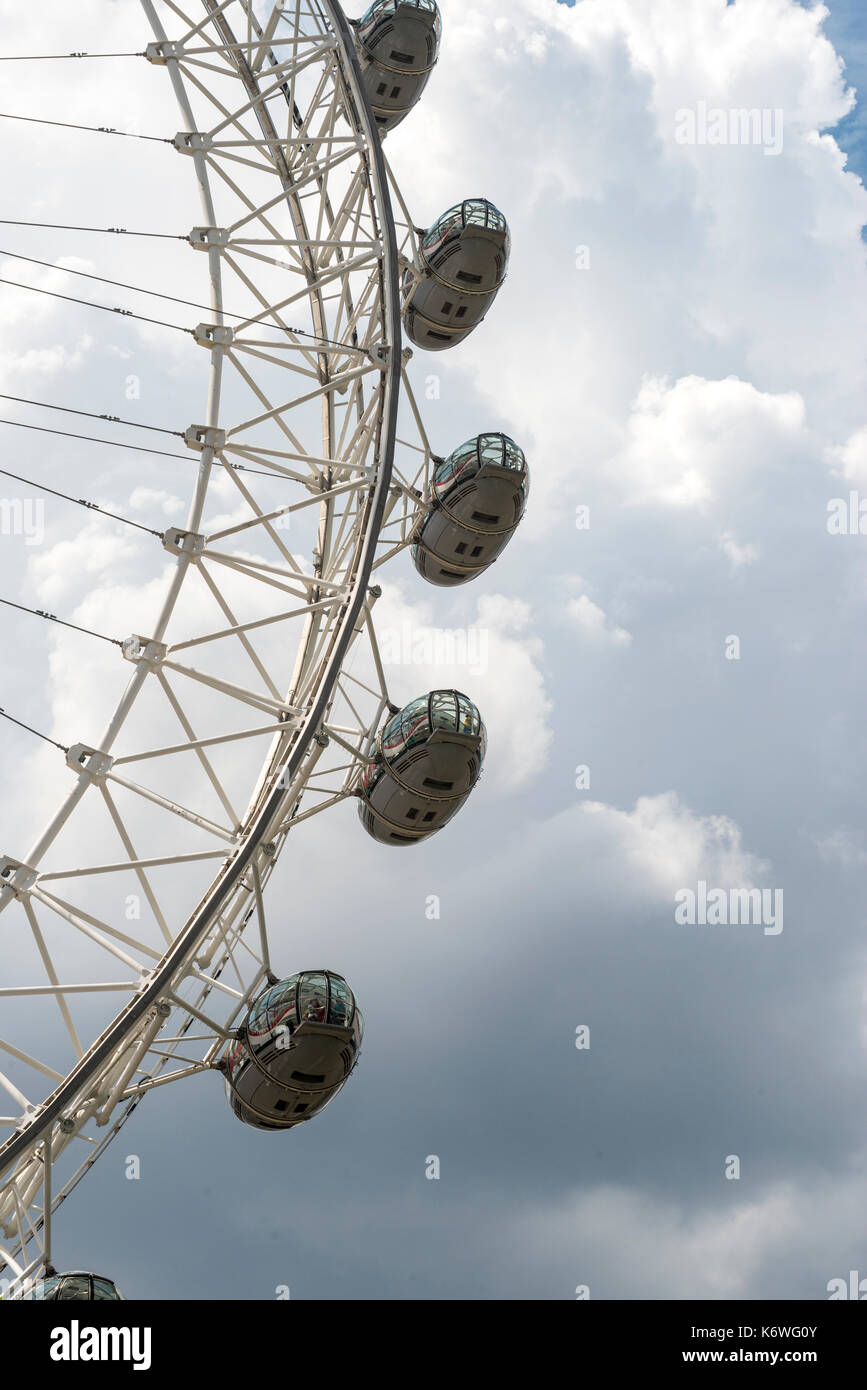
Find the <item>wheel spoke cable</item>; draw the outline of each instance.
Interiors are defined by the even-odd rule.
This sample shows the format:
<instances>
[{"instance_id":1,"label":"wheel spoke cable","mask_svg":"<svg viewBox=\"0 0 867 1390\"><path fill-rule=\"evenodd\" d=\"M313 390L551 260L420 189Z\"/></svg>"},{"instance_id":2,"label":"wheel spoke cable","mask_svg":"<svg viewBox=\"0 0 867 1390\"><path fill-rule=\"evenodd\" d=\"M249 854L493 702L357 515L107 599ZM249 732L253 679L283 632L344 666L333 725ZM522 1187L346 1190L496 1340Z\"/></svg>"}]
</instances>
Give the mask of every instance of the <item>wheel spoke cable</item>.
<instances>
[{"instance_id":1,"label":"wheel spoke cable","mask_svg":"<svg viewBox=\"0 0 867 1390\"><path fill-rule=\"evenodd\" d=\"M59 749L67 755L69 752L69 747L62 744L29 725L15 718L0 707L0 716L9 722L33 734L37 737Z\"/></svg>"},{"instance_id":2,"label":"wheel spoke cable","mask_svg":"<svg viewBox=\"0 0 867 1390\"><path fill-rule=\"evenodd\" d=\"M95 436L91 436L44 426L40 426L6 418L0 418L0 424L27 430L107 445L114 448L148 453L154 455L176 459L189 463L193 461L190 454L163 450ZM272 479L279 478L280 474L274 469L257 469L232 461L221 459L222 463L233 471Z\"/></svg>"},{"instance_id":3,"label":"wheel spoke cable","mask_svg":"<svg viewBox=\"0 0 867 1390\"><path fill-rule=\"evenodd\" d=\"M123 645L121 641L96 631L70 622L62 619L48 611L29 607L4 598L0 597L0 604L40 618L46 621L52 622L83 634L95 637L119 647Z\"/></svg>"},{"instance_id":4,"label":"wheel spoke cable","mask_svg":"<svg viewBox=\"0 0 867 1390\"><path fill-rule=\"evenodd\" d=\"M143 423L127 420L105 413L96 413L15 396L0 392L0 398L18 403L26 404L41 408L75 414L89 418L100 419L130 427L166 434L180 438L184 437L182 431L172 430Z\"/></svg>"},{"instance_id":5,"label":"wheel spoke cable","mask_svg":"<svg viewBox=\"0 0 867 1390\"><path fill-rule=\"evenodd\" d=\"M96 227L65 224L56 224L15 219L0 219L0 225L5 225L35 228L135 236L151 238L177 240L189 242L189 234L168 234L155 232L132 230L120 227Z\"/></svg>"},{"instance_id":6,"label":"wheel spoke cable","mask_svg":"<svg viewBox=\"0 0 867 1390\"><path fill-rule=\"evenodd\" d=\"M143 57L148 55L143 51L131 53L90 53L83 51L75 51L70 53L58 54L4 55L0 55L0 61L32 61L74 59L97 59Z\"/></svg>"},{"instance_id":7,"label":"wheel spoke cable","mask_svg":"<svg viewBox=\"0 0 867 1390\"><path fill-rule=\"evenodd\" d=\"M85 499L75 497L23 476L16 474L4 469L0 469L0 475L12 479L76 505L145 532L162 540L163 533L157 530L118 514L110 511L96 503Z\"/></svg>"},{"instance_id":8,"label":"wheel spoke cable","mask_svg":"<svg viewBox=\"0 0 867 1390\"><path fill-rule=\"evenodd\" d=\"M0 113L0 119L7 119L74 130L93 132L168 144L173 144L172 140L168 138L123 131L113 127L103 126L93 126L25 116L12 113Z\"/></svg>"},{"instance_id":9,"label":"wheel spoke cable","mask_svg":"<svg viewBox=\"0 0 867 1390\"><path fill-rule=\"evenodd\" d=\"M68 295L49 289L11 280L0 276L0 283L16 288L111 313L168 328L188 334L193 335L193 330L183 326L139 314L130 309L121 307L105 305Z\"/></svg>"},{"instance_id":10,"label":"wheel spoke cable","mask_svg":"<svg viewBox=\"0 0 867 1390\"><path fill-rule=\"evenodd\" d=\"M208 312L212 312L212 306L165 293L60 265L0 248L0 256L6 256L45 268L106 284ZM307 338L316 344L342 350L358 350L358 344L332 340L294 326L259 322L256 327ZM247 322L249 315L222 309L223 316ZM47 226L51 224L38 224Z\"/></svg>"}]
</instances>

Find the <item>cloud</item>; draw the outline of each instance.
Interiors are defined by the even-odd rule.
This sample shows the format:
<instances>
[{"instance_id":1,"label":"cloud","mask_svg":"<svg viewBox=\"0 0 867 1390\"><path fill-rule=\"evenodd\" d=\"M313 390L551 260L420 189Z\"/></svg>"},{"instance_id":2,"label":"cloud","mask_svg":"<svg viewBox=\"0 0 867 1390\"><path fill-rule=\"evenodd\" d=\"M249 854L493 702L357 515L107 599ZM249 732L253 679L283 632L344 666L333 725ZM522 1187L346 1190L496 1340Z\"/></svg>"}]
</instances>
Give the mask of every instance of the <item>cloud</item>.
<instances>
[{"instance_id":1,"label":"cloud","mask_svg":"<svg viewBox=\"0 0 867 1390\"><path fill-rule=\"evenodd\" d=\"M826 451L826 458L833 474L850 483L861 485L867 484L867 426L863 426L857 430L841 445L829 445Z\"/></svg>"},{"instance_id":2,"label":"cloud","mask_svg":"<svg viewBox=\"0 0 867 1390\"><path fill-rule=\"evenodd\" d=\"M470 190L499 199L513 226L510 278L487 320L445 367L468 401L506 411L503 423L522 442L534 468L534 495L525 525L538 538L557 516L564 494L582 501L597 490L601 464L615 458L641 379L724 381L735 371L744 390L786 399L810 390L813 425L826 434L852 418L865 385L860 346L867 331L867 300L850 289L864 276L860 228L867 219L867 196L828 131L853 105L837 56L821 29L824 10L781 1L753 8L698 4L678 20L671 0L642 5L588 0L571 8L541 0L510 10L487 0L475 7L445 6L443 57L421 108L387 140L387 150L406 194L424 222ZM679 145L674 137L675 111L698 102L784 111L785 141L779 158L764 158L760 149ZM684 505L700 501L710 483L696 458L668 486ZM539 118L510 124L507 152L500 135L513 87L515 101ZM543 57L529 63L523 55L539 34L550 36ZM543 324L545 341L560 348L539 353L527 324ZM452 153L460 145L464 151L458 179ZM427 151L423 170L413 158L419 145ZM736 415L749 407L732 393ZM575 255L586 246L590 266Z\"/></svg>"},{"instance_id":3,"label":"cloud","mask_svg":"<svg viewBox=\"0 0 867 1390\"><path fill-rule=\"evenodd\" d=\"M612 806L596 802L582 803L583 815L591 818L590 834L595 838L601 835L610 836L613 843L607 851L607 857L621 859L643 885L657 892L673 893L681 886L703 878L721 886L751 887L767 870L767 864L743 849L741 829L726 815L698 816L681 803L676 793L670 791L638 798L633 811L621 811Z\"/></svg>"},{"instance_id":4,"label":"cloud","mask_svg":"<svg viewBox=\"0 0 867 1390\"><path fill-rule=\"evenodd\" d=\"M622 1298L723 1299L743 1298L756 1289L756 1276L766 1260L791 1242L802 1221L797 1192L790 1185L779 1187L758 1200L739 1196L737 1182L731 1181L731 1200L704 1210L681 1204L651 1200L639 1191L606 1186L581 1191L551 1206L526 1211L517 1223L537 1261L545 1247L557 1267L569 1266L577 1284L589 1285L590 1297L610 1297L615 1286ZM615 1264L614 1253L617 1248L629 1254L620 1269Z\"/></svg>"},{"instance_id":5,"label":"cloud","mask_svg":"<svg viewBox=\"0 0 867 1390\"><path fill-rule=\"evenodd\" d=\"M818 838L816 844L820 857L825 863L841 865L845 868L858 868L867 863L867 851L864 847L862 833L842 825Z\"/></svg>"},{"instance_id":6,"label":"cloud","mask_svg":"<svg viewBox=\"0 0 867 1390\"><path fill-rule=\"evenodd\" d=\"M165 517L176 517L186 510L188 503L183 499L164 490L159 490L143 487L135 488L129 498L129 507L136 512L149 510L153 513L161 511Z\"/></svg>"},{"instance_id":7,"label":"cloud","mask_svg":"<svg viewBox=\"0 0 867 1390\"><path fill-rule=\"evenodd\" d=\"M567 601L566 608L567 615L579 628L585 636L595 641L604 641L616 646L629 646L632 641L632 635L624 629L611 623L602 609L585 594Z\"/></svg>"},{"instance_id":8,"label":"cloud","mask_svg":"<svg viewBox=\"0 0 867 1390\"><path fill-rule=\"evenodd\" d=\"M549 721L551 706L542 669L543 643L535 631L533 609L525 601L492 592L460 602L460 614L450 616L436 599L411 600L404 585L392 583L383 586L383 595L376 608L376 626L392 700L402 705L429 689L455 687L469 694L480 709L488 731L489 745L484 778L486 792L513 791L544 770L551 741Z\"/></svg>"},{"instance_id":9,"label":"cloud","mask_svg":"<svg viewBox=\"0 0 867 1390\"><path fill-rule=\"evenodd\" d=\"M661 378L646 378L636 398L626 429L626 444L616 466L630 502L639 505L653 503L677 508L707 510L727 492L743 486L745 476L776 465L780 445L788 443L803 429L805 413L803 399L796 393L773 395L760 392L751 384L733 377L719 382L687 376L672 384Z\"/></svg>"},{"instance_id":10,"label":"cloud","mask_svg":"<svg viewBox=\"0 0 867 1390\"><path fill-rule=\"evenodd\" d=\"M759 553L758 548L750 543L740 543L730 531L723 531L720 536L718 543L720 549L730 562L732 573L736 573L742 568L755 562Z\"/></svg>"}]
</instances>

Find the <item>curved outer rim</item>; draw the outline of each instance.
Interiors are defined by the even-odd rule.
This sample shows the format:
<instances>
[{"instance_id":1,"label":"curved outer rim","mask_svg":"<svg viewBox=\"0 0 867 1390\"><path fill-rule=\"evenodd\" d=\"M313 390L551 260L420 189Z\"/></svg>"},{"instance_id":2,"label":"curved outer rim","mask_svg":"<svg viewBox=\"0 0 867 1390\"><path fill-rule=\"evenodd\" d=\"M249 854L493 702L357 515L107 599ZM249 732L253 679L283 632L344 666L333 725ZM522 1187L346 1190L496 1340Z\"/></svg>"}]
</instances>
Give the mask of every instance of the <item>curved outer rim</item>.
<instances>
[{"instance_id":1,"label":"curved outer rim","mask_svg":"<svg viewBox=\"0 0 867 1390\"><path fill-rule=\"evenodd\" d=\"M44 1103L36 1119L0 1147L0 1178L49 1129L130 1031L158 1001L172 979L206 934L289 797L288 791L320 726L364 601L392 475L401 372L401 333L398 254L387 172L378 131L362 87L360 67L349 27L338 0L319 0L337 38L342 74L354 102L358 120L366 140L382 240L384 314L389 356L383 371L383 406L379 472L369 505L369 518L354 587L324 672L316 700L299 728L298 737L274 787L259 809L241 845L153 973L153 977L104 1032L65 1080Z\"/></svg>"}]
</instances>

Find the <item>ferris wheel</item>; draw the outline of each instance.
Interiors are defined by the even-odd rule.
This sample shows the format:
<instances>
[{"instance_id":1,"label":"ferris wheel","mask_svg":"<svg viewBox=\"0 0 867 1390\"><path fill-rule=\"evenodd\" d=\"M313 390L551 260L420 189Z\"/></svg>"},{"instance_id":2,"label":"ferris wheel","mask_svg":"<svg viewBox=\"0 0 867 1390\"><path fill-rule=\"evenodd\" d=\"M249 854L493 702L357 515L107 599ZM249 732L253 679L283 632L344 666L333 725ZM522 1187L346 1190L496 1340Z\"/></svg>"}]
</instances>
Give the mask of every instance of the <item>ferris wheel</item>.
<instances>
[{"instance_id":1,"label":"ferris wheel","mask_svg":"<svg viewBox=\"0 0 867 1390\"><path fill-rule=\"evenodd\" d=\"M166 583L159 607L143 630L104 634L38 609L34 617L115 645L118 697L101 731L53 739L59 804L33 846L0 846L0 919L5 977L0 983L0 1131L0 1267L17 1297L119 1297L111 1279L54 1269L51 1218L150 1090L215 1070L236 1117L262 1130L288 1129L315 1116L351 1075L362 1042L362 1015L349 983L329 968L287 974L272 956L268 884L291 831L308 818L354 799L361 827L379 844L406 848L443 828L465 801L481 773L487 734L471 697L452 689L424 692L401 709L390 700L376 636L377 569L410 561L431 584L450 588L473 579L498 558L523 516L529 484L525 454L510 437L490 429L435 454L407 371L413 349L440 351L460 343L484 318L508 273L509 233L504 215L484 197L464 198L426 229L414 225L385 157L382 140L417 103L437 62L442 21L435 0L375 0L360 20L347 20L337 0L140 0L149 30L135 59L175 92L182 129L161 134L165 160L185 161L200 198L200 225L161 230L187 293L51 263L53 290L16 280L19 290L55 294L89 315L112 311L177 336L200 371L203 392L177 430L98 412L98 403L16 402L65 415L7 420L7 425L165 458L194 475L184 524L147 526L123 511L64 493L55 474L26 480L111 527L132 526ZM119 239L134 246L136 231L76 228ZM73 416L98 418L79 431ZM89 54L68 54L85 71Z\"/></svg>"}]
</instances>

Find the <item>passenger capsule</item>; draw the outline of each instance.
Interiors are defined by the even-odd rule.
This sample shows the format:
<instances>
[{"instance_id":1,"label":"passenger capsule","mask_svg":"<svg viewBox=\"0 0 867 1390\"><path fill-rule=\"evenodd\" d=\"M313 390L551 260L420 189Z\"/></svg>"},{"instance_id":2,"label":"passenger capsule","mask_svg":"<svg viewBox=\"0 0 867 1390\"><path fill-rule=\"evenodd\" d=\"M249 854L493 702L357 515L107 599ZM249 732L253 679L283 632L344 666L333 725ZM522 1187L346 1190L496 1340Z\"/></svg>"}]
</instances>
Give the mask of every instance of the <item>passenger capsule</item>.
<instances>
[{"instance_id":1,"label":"passenger capsule","mask_svg":"<svg viewBox=\"0 0 867 1390\"><path fill-rule=\"evenodd\" d=\"M445 212L423 236L420 243L422 274L418 279L410 269L405 273L403 319L407 335L416 346L433 351L441 350L463 340L484 318L506 276L510 249L510 236L505 216L487 199L468 199Z\"/></svg>"},{"instance_id":2,"label":"passenger capsule","mask_svg":"<svg viewBox=\"0 0 867 1390\"><path fill-rule=\"evenodd\" d=\"M237 1118L258 1129L288 1129L320 1112L339 1090L355 1066L362 1038L363 1020L347 981L329 970L299 972L267 989L251 1006L240 1038L231 1045L225 1057L226 1096Z\"/></svg>"},{"instance_id":3,"label":"passenger capsule","mask_svg":"<svg viewBox=\"0 0 867 1390\"><path fill-rule=\"evenodd\" d=\"M359 815L368 834L384 844L409 845L436 833L460 809L479 777L486 749L486 731L477 708L467 696L455 690L437 690L414 700L389 720L379 735L376 759L367 766L361 778Z\"/></svg>"},{"instance_id":4,"label":"passenger capsule","mask_svg":"<svg viewBox=\"0 0 867 1390\"><path fill-rule=\"evenodd\" d=\"M12 1295L13 1298L38 1301L117 1301L123 1298L114 1282L107 1278L86 1272L77 1271L58 1274L50 1274L39 1280L29 1289L24 1292Z\"/></svg>"},{"instance_id":5,"label":"passenger capsule","mask_svg":"<svg viewBox=\"0 0 867 1390\"><path fill-rule=\"evenodd\" d=\"M419 573L432 584L451 587L465 582L486 570L502 552L523 517L529 489L529 474L524 453L511 438L501 433L485 433L465 442L435 469L432 476L428 506L415 532L411 555Z\"/></svg>"},{"instance_id":6,"label":"passenger capsule","mask_svg":"<svg viewBox=\"0 0 867 1390\"><path fill-rule=\"evenodd\" d=\"M356 27L356 46L362 69L362 81L377 123L384 132L400 123L418 101L438 58L441 33L441 16L435 0L374 0Z\"/></svg>"}]
</instances>

